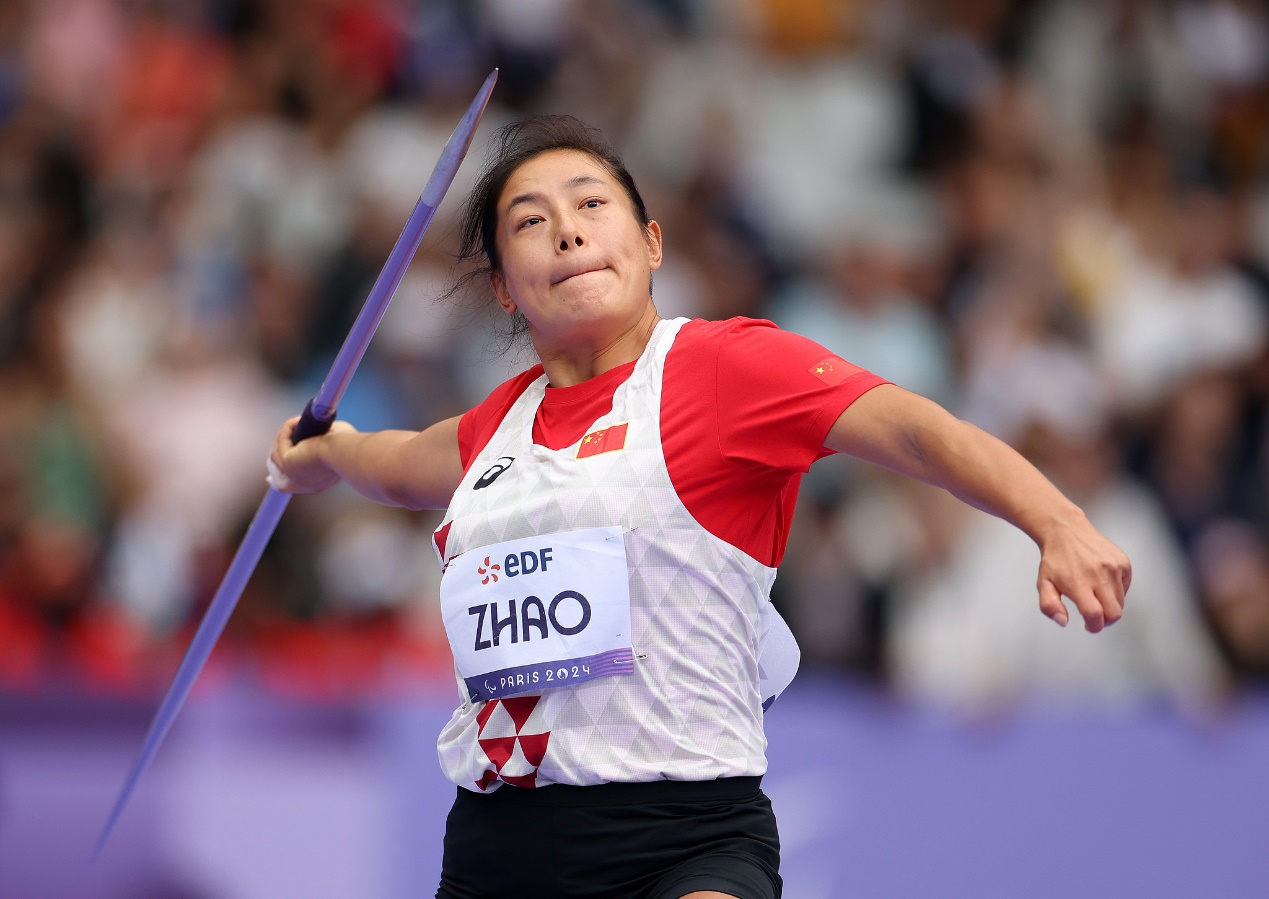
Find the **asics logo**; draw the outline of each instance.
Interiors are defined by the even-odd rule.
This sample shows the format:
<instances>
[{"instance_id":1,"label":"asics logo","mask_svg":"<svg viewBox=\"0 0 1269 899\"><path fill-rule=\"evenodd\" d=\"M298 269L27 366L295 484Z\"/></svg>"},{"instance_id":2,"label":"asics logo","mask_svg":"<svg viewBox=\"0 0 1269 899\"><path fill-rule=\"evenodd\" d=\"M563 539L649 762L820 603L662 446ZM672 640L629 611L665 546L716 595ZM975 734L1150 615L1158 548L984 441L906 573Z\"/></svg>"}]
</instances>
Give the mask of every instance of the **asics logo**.
<instances>
[{"instance_id":1,"label":"asics logo","mask_svg":"<svg viewBox=\"0 0 1269 899\"><path fill-rule=\"evenodd\" d=\"M504 472L509 468L514 461L514 457L507 457L505 456L498 459L496 463L483 473L471 489L476 490L482 489L489 486Z\"/></svg>"}]
</instances>

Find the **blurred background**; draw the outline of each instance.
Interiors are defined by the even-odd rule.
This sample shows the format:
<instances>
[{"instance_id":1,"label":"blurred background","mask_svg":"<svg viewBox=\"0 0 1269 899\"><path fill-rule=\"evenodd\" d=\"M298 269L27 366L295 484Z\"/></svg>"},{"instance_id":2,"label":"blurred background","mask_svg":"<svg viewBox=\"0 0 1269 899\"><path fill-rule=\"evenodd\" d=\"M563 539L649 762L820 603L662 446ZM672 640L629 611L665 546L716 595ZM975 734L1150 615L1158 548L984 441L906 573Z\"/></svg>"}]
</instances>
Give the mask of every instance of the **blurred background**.
<instances>
[{"instance_id":1,"label":"blurred background","mask_svg":"<svg viewBox=\"0 0 1269 899\"><path fill-rule=\"evenodd\" d=\"M1125 619L1100 637L1054 627L1035 608L1036 549L1023 535L939 492L846 459L824 459L808 475L774 597L803 645L803 675L770 716L771 793L785 834L786 896L1255 895L1269 875L1262 853L1269 745L1269 5L1263 0L5 0L0 3L0 896L425 896L435 891L443 817L452 793L435 772L434 736L455 697L429 537L441 516L379 507L344 489L292 503L188 708L100 863L83 865L155 707L264 490L264 461L276 426L314 394L457 119L492 66L502 73L480 135L339 411L360 428L417 428L469 409L528 359L503 341L484 295L443 296L458 279L456 214L495 127L528 112L569 112L601 128L625 157L668 241L654 293L662 315L766 317L982 426L1024 452L1133 558L1135 577Z\"/></svg>"}]
</instances>

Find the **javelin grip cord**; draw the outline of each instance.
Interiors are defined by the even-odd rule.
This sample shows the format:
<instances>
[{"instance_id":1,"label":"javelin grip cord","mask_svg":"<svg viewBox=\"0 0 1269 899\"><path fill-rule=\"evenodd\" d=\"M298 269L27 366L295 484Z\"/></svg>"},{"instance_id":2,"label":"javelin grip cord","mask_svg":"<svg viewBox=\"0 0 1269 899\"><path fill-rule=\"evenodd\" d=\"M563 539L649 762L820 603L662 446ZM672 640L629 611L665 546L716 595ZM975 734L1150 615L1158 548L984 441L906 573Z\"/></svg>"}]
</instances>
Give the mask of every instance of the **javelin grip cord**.
<instances>
[{"instance_id":1,"label":"javelin grip cord","mask_svg":"<svg viewBox=\"0 0 1269 899\"><path fill-rule=\"evenodd\" d=\"M314 411L315 400L310 400L305 407L299 421L293 430L291 435L293 443L297 444L308 438L323 435L329 431L336 419L333 411L329 418L318 418Z\"/></svg>"}]
</instances>

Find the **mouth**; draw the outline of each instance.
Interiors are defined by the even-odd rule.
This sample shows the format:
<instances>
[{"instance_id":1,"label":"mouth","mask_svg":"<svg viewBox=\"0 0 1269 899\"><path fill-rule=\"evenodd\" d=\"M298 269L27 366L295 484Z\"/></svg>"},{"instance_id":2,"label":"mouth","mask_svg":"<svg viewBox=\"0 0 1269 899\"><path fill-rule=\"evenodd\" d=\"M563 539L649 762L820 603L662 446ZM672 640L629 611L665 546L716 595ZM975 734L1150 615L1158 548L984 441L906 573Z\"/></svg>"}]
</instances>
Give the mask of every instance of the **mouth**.
<instances>
[{"instance_id":1,"label":"mouth","mask_svg":"<svg viewBox=\"0 0 1269 899\"><path fill-rule=\"evenodd\" d=\"M577 277L603 270L604 266L595 266L576 271L572 271L553 280L553 285L557 285Z\"/></svg>"}]
</instances>

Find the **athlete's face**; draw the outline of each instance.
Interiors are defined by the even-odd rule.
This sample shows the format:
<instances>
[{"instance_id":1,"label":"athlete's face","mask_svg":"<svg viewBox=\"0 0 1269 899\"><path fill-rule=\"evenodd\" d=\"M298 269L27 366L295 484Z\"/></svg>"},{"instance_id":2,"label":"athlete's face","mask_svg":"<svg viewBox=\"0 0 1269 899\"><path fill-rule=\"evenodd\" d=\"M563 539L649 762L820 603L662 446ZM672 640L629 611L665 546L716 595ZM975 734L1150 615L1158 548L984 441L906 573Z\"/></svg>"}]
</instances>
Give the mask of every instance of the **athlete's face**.
<instances>
[{"instance_id":1,"label":"athlete's face","mask_svg":"<svg viewBox=\"0 0 1269 899\"><path fill-rule=\"evenodd\" d=\"M650 275L661 263L661 233L655 221L646 228L636 218L631 201L620 183L598 160L580 151L557 150L541 153L514 170L498 200L497 244L501 257L501 270L492 276L493 288L504 311L524 313L535 342L559 343L579 339L601 343L609 336L616 338L644 315L651 302L649 291Z\"/></svg>"}]
</instances>

